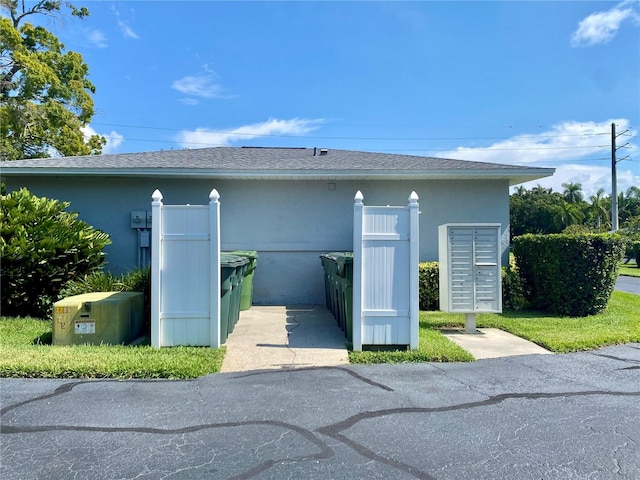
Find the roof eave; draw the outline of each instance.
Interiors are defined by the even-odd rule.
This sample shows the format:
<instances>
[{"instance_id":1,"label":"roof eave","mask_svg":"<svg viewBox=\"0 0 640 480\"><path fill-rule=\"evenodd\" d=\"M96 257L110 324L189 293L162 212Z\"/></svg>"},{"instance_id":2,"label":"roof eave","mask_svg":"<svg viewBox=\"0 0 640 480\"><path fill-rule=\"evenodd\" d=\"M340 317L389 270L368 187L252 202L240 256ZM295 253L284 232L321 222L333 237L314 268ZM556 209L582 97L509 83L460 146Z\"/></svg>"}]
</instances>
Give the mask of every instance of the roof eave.
<instances>
[{"instance_id":1,"label":"roof eave","mask_svg":"<svg viewBox=\"0 0 640 480\"><path fill-rule=\"evenodd\" d=\"M359 179L367 180L384 179L408 180L451 179L508 179L510 186L554 175L555 169L551 168L519 169L506 169L416 170L260 170L220 170L198 169L154 168L133 169L129 168L98 168L94 169L80 168L27 167L3 169L0 175L4 177L29 176L115 177L188 178L254 179L258 180L289 179L293 180L300 179L306 180L313 179L323 180L328 179L344 180Z\"/></svg>"}]
</instances>

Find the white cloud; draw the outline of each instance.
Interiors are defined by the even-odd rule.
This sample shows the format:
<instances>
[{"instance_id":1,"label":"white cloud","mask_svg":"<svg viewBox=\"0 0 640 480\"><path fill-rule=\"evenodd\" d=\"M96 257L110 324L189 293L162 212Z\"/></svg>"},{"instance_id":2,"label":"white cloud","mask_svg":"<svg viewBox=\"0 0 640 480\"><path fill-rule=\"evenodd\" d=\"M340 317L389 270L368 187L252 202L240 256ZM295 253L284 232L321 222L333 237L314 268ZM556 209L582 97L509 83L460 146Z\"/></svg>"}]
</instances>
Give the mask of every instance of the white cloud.
<instances>
[{"instance_id":1,"label":"white cloud","mask_svg":"<svg viewBox=\"0 0 640 480\"><path fill-rule=\"evenodd\" d=\"M540 184L543 188L551 188L555 191L560 192L564 191L563 183L581 183L584 196L587 201L590 196L595 194L599 188L603 188L607 194L611 194L611 183L612 173L610 163L604 162L602 166L598 166L579 164L565 164L557 167L554 176L522 184L525 188L530 189ZM617 193L624 192L632 186L636 186L640 185L640 173L637 164L621 162L617 164L616 172L617 174Z\"/></svg>"},{"instance_id":2,"label":"white cloud","mask_svg":"<svg viewBox=\"0 0 640 480\"><path fill-rule=\"evenodd\" d=\"M620 3L608 10L596 12L581 20L576 31L573 34L571 38L571 45L575 47L580 46L589 46L608 42L614 38L623 21L627 19L632 19L636 25L640 25L640 15L635 9L639 3L638 0L628 0Z\"/></svg>"},{"instance_id":3,"label":"white cloud","mask_svg":"<svg viewBox=\"0 0 640 480\"><path fill-rule=\"evenodd\" d=\"M117 24L121 31L124 37L134 39L138 39L139 37L132 29L129 25L122 20L118 20Z\"/></svg>"},{"instance_id":4,"label":"white cloud","mask_svg":"<svg viewBox=\"0 0 640 480\"><path fill-rule=\"evenodd\" d=\"M172 83L172 88L184 94L194 97L198 97L207 99L218 98L228 98L230 97L222 92L222 86L217 81L217 77L216 73L210 70L205 65L205 73L193 76L186 76ZM197 103L182 102L192 105Z\"/></svg>"},{"instance_id":5,"label":"white cloud","mask_svg":"<svg viewBox=\"0 0 640 480\"><path fill-rule=\"evenodd\" d=\"M107 48L108 44L106 35L100 30L93 30L88 33L88 41L94 46L100 48Z\"/></svg>"},{"instance_id":6,"label":"white cloud","mask_svg":"<svg viewBox=\"0 0 640 480\"><path fill-rule=\"evenodd\" d=\"M184 148L201 148L213 146L226 146L241 141L249 140L261 136L302 136L318 128L323 121L322 119L303 119L296 118L287 120L271 119L265 122L243 126L233 129L213 131L205 128L199 128L195 130L186 130L179 133L176 138Z\"/></svg>"},{"instance_id":7,"label":"white cloud","mask_svg":"<svg viewBox=\"0 0 640 480\"><path fill-rule=\"evenodd\" d=\"M628 119L613 119L605 122L582 122L570 121L557 124L547 131L536 133L518 135L492 144L487 147L474 148L462 147L438 155L458 159L520 165L542 164L546 161L551 162L581 158L595 155L606 154L610 141L610 124L614 122L618 125L618 132L628 128Z\"/></svg>"},{"instance_id":8,"label":"white cloud","mask_svg":"<svg viewBox=\"0 0 640 480\"><path fill-rule=\"evenodd\" d=\"M199 104L199 102L197 99L191 98L182 98L178 100L180 101L179 102L189 106L194 106Z\"/></svg>"},{"instance_id":9,"label":"white cloud","mask_svg":"<svg viewBox=\"0 0 640 480\"><path fill-rule=\"evenodd\" d=\"M505 164L547 167L556 168L556 173L552 177L534 181L532 185L524 184L527 189L539 184L562 192L562 183L570 182L582 184L586 196L591 195L600 188L611 191L611 167L610 163L611 141L611 123L616 123L617 133L629 129L629 121L625 119L611 119L604 122L563 122L542 133L518 135L481 148L460 147L446 152L436 152L438 157ZM636 163L620 162L617 169L618 191L623 191L631 186L640 184L640 173L637 165L638 155L632 155ZM618 145L623 144L623 138L618 138ZM631 144L632 151L637 151L637 146ZM619 157L625 156L619 150Z\"/></svg>"},{"instance_id":10,"label":"white cloud","mask_svg":"<svg viewBox=\"0 0 640 480\"><path fill-rule=\"evenodd\" d=\"M102 148L102 153L105 154L114 153L117 148L123 143L124 139L123 135L120 134L115 131L111 131L110 133L99 133L94 130L90 125L85 127L81 127L81 131L82 131L86 139L87 139L94 135L100 135L106 138L107 142Z\"/></svg>"}]
</instances>

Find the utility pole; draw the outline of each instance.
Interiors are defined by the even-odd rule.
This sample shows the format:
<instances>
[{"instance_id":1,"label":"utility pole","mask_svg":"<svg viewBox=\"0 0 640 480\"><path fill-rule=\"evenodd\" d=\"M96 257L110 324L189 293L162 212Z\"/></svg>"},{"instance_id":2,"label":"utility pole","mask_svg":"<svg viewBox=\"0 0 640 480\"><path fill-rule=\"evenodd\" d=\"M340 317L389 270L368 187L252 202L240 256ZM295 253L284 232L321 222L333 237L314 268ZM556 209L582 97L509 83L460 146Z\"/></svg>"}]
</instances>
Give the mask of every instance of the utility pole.
<instances>
[{"instance_id":1,"label":"utility pole","mask_svg":"<svg viewBox=\"0 0 640 480\"><path fill-rule=\"evenodd\" d=\"M612 173L612 194L611 198L612 204L612 212L611 219L612 231L615 232L619 229L618 214L617 183L617 173L616 168L618 161L622 161L630 157L626 156L619 160L616 157L616 153L618 149L626 147L628 143L623 144L619 147L616 146L616 139L617 137L625 134L629 130L626 130L616 135L616 128L615 123L611 123L611 151Z\"/></svg>"},{"instance_id":2,"label":"utility pole","mask_svg":"<svg viewBox=\"0 0 640 480\"><path fill-rule=\"evenodd\" d=\"M614 121L611 125L611 145L612 179L612 194L611 198L612 204L612 212L611 219L612 231L615 232L618 230L618 215L617 192L616 151L616 129Z\"/></svg>"}]
</instances>

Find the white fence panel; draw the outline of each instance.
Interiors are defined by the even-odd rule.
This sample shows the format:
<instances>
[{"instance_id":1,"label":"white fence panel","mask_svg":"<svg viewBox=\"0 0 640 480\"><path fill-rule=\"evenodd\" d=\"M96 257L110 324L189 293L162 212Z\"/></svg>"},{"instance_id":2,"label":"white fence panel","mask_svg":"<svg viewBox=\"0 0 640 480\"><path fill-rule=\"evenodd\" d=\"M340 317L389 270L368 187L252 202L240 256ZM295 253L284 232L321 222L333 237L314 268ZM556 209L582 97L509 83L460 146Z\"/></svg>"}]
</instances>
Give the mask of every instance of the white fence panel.
<instances>
[{"instance_id":1,"label":"white fence panel","mask_svg":"<svg viewBox=\"0 0 640 480\"><path fill-rule=\"evenodd\" d=\"M390 206L382 207L364 207L362 194L358 192L355 197L354 214L354 316L353 350L361 350L363 345L408 345L413 349L417 348L418 336L418 250L419 246L418 231L418 196L412 191L409 207Z\"/></svg>"},{"instance_id":2,"label":"white fence panel","mask_svg":"<svg viewBox=\"0 0 640 480\"><path fill-rule=\"evenodd\" d=\"M152 345L156 347L184 345L218 347L220 343L219 300L220 285L219 220L219 195L214 189L211 193L209 206L194 205L163 206L161 193L156 190L153 197L152 235L153 239L152 260Z\"/></svg>"}]
</instances>

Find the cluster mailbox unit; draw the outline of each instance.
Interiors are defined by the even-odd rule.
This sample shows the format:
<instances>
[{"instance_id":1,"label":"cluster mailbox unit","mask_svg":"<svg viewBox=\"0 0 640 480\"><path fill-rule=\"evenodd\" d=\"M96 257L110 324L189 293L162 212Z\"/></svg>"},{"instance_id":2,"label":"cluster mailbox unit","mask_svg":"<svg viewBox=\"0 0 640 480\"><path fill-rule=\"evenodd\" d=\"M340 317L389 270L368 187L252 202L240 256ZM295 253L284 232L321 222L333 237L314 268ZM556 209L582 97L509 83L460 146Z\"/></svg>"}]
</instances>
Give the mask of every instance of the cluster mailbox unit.
<instances>
[{"instance_id":1,"label":"cluster mailbox unit","mask_svg":"<svg viewBox=\"0 0 640 480\"><path fill-rule=\"evenodd\" d=\"M502 313L501 262L501 241L500 224L445 224L439 226L439 283L440 309L446 312L466 314L465 321L465 332L476 333L475 313Z\"/></svg>"}]
</instances>

